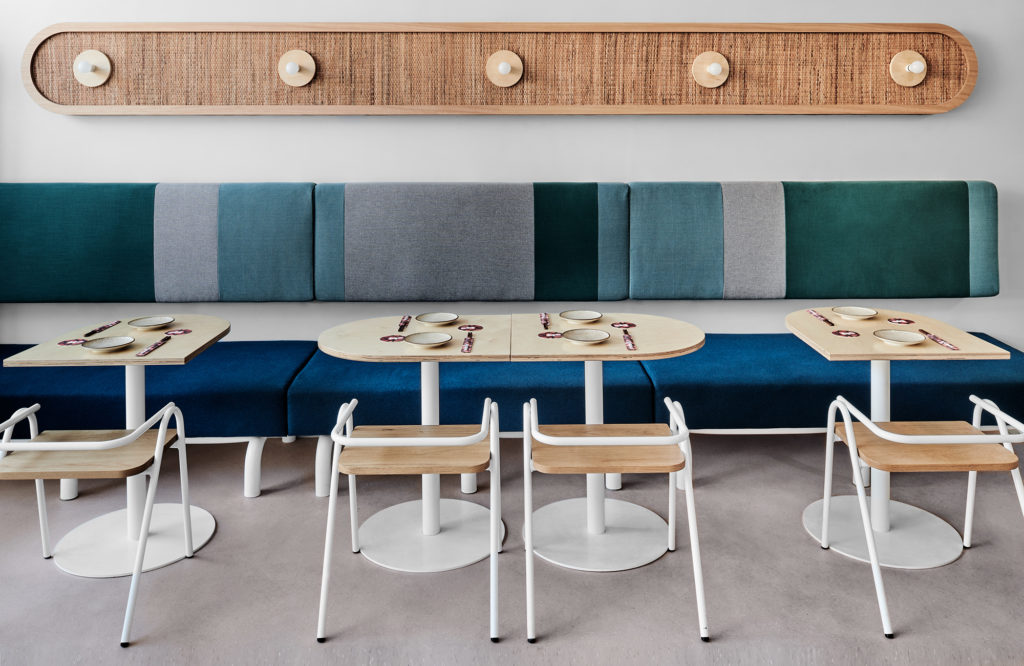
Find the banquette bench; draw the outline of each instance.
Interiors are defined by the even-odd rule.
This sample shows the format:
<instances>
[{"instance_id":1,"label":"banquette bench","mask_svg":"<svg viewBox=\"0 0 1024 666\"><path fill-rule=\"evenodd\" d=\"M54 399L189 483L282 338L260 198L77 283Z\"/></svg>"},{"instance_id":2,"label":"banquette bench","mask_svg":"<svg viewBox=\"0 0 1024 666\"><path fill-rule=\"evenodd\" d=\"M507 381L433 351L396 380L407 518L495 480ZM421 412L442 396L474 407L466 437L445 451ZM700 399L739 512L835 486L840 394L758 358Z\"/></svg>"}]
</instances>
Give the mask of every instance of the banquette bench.
<instances>
[{"instance_id":1,"label":"banquette bench","mask_svg":"<svg viewBox=\"0 0 1024 666\"><path fill-rule=\"evenodd\" d=\"M525 183L0 184L0 245L6 250L0 302L135 302L144 303L326 301L528 301L581 303L618 300L793 299L967 298L998 293L996 191L986 182L928 181L918 182L738 183ZM210 440L248 441L246 494L258 494L259 457L265 437L326 435L342 400L359 398L362 422L413 423L418 421L418 367L414 364L357 363L326 356L310 341L221 341L188 365L154 368L147 385L147 410L173 399L186 413L191 437ZM838 393L866 403L868 363L829 363L790 334L710 334L701 352L672 360L607 363L604 380L607 422L651 422L666 395L684 403L691 429L821 428L826 404ZM512 405L536 396L552 422L580 422L583 417L583 368L568 363L459 363L442 372L441 422L465 422L485 396ZM0 414L40 401L48 428L114 428L122 421L123 379L117 368L4 368L0 373ZM957 410L971 391L990 397L1010 412L1024 410L1024 355L1011 348L1011 361L893 364L893 419L931 419ZM514 410L503 410L502 430L520 431ZM0 355L10 356L31 341L2 341ZM509 303L510 312L549 307Z\"/></svg>"}]
</instances>

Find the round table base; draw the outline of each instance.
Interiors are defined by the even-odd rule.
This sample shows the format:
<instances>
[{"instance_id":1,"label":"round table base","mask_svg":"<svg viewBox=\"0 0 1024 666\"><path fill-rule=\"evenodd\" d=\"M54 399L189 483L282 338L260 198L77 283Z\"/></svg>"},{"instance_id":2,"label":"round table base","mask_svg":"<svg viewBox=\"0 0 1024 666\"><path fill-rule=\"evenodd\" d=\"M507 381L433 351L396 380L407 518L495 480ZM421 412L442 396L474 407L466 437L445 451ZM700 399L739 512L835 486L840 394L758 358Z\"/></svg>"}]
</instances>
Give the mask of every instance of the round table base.
<instances>
[{"instance_id":1,"label":"round table base","mask_svg":"<svg viewBox=\"0 0 1024 666\"><path fill-rule=\"evenodd\" d=\"M901 502L889 500L890 530L884 533L874 532L880 566L903 569L923 569L939 567L957 560L963 549L962 538L952 526L940 518L924 510ZM851 558L870 563L857 496L831 497L829 540L831 549ZM820 544L823 501L818 500L807 507L803 514L803 526ZM869 512L871 499L868 498Z\"/></svg>"},{"instance_id":2,"label":"round table base","mask_svg":"<svg viewBox=\"0 0 1024 666\"><path fill-rule=\"evenodd\" d=\"M490 512L488 508L472 502L452 499L440 499L440 533L426 537L422 532L422 500L409 501L383 509L366 520L359 528L360 551L370 561L385 568L411 573L441 572L465 567L487 558L490 553ZM505 529L502 523L501 539L504 540Z\"/></svg>"},{"instance_id":3,"label":"round table base","mask_svg":"<svg viewBox=\"0 0 1024 666\"><path fill-rule=\"evenodd\" d=\"M127 510L121 509L95 518L75 528L57 543L53 551L54 562L65 572L82 577L103 578L132 575L139 541L129 539L126 534ZM185 550L182 505L161 502L154 505L143 570L148 571L168 565L185 558ZM216 525L214 518L207 510L191 505L191 516L194 550L198 551L212 538Z\"/></svg>"},{"instance_id":4,"label":"round table base","mask_svg":"<svg viewBox=\"0 0 1024 666\"><path fill-rule=\"evenodd\" d=\"M536 555L556 565L583 571L602 572L621 571L640 567L660 558L667 550L668 526L665 520L650 510L630 502L605 498L605 513L606 531L599 535L590 534L587 529L587 498L575 498L548 504L533 513L534 549Z\"/></svg>"}]
</instances>

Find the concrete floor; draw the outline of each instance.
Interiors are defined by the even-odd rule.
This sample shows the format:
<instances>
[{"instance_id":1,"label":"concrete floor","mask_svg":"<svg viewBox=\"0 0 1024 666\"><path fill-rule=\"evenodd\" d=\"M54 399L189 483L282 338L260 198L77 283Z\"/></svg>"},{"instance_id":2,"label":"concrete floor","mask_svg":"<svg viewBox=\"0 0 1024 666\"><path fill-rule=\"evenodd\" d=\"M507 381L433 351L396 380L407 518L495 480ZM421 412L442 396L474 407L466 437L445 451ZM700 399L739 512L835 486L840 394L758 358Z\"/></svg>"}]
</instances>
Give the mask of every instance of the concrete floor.
<instances>
[{"instance_id":1,"label":"concrete floor","mask_svg":"<svg viewBox=\"0 0 1024 666\"><path fill-rule=\"evenodd\" d=\"M525 643L521 444L516 438L503 441L503 492L508 538L501 559L501 643L492 645L487 638L487 564L439 574L400 574L380 568L347 551L348 511L340 510L326 644L314 642L327 502L313 495L314 440L269 441L264 456L264 494L255 500L242 497L243 445L195 445L189 452L193 502L213 512L219 524L215 538L192 559L143 575L132 646L124 651L118 645L129 579L90 580L66 575L40 556L32 482L0 482L0 663L308 663L670 663L1022 663L1024 653L1020 608L1024 578L1014 574L1024 549L1024 525L1008 473L979 474L974 547L949 566L925 571L883 570L897 639L883 639L869 567L819 547L801 528L801 511L822 492L823 435L795 436L694 436L697 504L712 642L699 641L683 506L677 551L638 571L588 575L537 561L539 642ZM966 475L908 474L893 477L893 497L931 510L962 531ZM83 480L77 501L57 501L55 481L49 484L50 523L55 539L89 518L124 505L123 483ZM360 501L363 518L388 505L418 496L418 478L361 480ZM667 513L663 477L628 476L618 496ZM584 494L583 478L535 476L535 504ZM837 494L853 494L844 448L837 449ZM158 499L175 499L177 460L170 454ZM458 495L458 479L446 476L441 483L443 496ZM482 474L477 502L486 503L487 478ZM344 480L339 502L347 501Z\"/></svg>"}]
</instances>

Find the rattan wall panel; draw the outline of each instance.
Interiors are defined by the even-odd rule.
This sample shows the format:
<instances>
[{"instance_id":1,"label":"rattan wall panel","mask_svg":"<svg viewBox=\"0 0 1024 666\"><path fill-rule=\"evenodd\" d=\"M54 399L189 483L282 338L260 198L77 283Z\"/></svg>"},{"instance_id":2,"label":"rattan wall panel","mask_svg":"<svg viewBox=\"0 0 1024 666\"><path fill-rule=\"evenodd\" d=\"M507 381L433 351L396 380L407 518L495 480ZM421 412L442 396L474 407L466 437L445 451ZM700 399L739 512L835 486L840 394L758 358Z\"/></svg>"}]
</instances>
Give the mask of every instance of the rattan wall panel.
<instances>
[{"instance_id":1,"label":"rattan wall panel","mask_svg":"<svg viewBox=\"0 0 1024 666\"><path fill-rule=\"evenodd\" d=\"M40 34L25 53L24 82L38 102L57 112L104 114L191 113L263 113L350 114L383 113L937 113L956 107L968 96L976 78L976 59L968 41L948 26L863 24L823 25L786 24L689 26L671 25L556 24L524 27L516 24L332 25L141 24L97 26L53 26ZM75 56L88 48L107 53L113 64L109 82L93 89L77 83L70 68ZM904 49L915 49L928 60L928 74L923 83L911 89L894 84L887 71L890 58ZM694 56L710 49L724 54L730 62L730 77L722 87L707 89L696 84L689 71ZM277 60L289 49L307 50L317 62L316 77L305 87L286 86L277 76ZM484 67L488 55L503 48L520 55L526 70L520 83L500 89L487 79Z\"/></svg>"}]
</instances>

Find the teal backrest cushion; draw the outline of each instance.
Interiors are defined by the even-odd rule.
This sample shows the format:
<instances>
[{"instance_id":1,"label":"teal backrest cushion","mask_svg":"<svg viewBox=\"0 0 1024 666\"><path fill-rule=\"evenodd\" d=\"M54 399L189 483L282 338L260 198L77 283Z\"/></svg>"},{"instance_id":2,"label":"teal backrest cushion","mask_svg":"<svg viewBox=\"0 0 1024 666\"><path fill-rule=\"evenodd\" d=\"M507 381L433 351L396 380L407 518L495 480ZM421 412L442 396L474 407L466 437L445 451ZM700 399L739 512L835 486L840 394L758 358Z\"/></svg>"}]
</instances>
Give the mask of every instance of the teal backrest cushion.
<instances>
[{"instance_id":1,"label":"teal backrest cushion","mask_svg":"<svg viewBox=\"0 0 1024 666\"><path fill-rule=\"evenodd\" d=\"M0 302L92 302L299 301L313 299L313 185L309 183L202 184L7 184L0 184L0 245L5 251L6 278L0 282Z\"/></svg>"},{"instance_id":2,"label":"teal backrest cushion","mask_svg":"<svg viewBox=\"0 0 1024 666\"><path fill-rule=\"evenodd\" d=\"M859 182L634 183L630 185L630 298L643 299L900 298L988 296L998 294L997 201L995 185L982 181L867 181Z\"/></svg>"},{"instance_id":3,"label":"teal backrest cushion","mask_svg":"<svg viewBox=\"0 0 1024 666\"><path fill-rule=\"evenodd\" d=\"M627 188L624 184L604 183L350 183L316 185L316 298L320 300L372 301L547 300L616 300L628 297L628 225Z\"/></svg>"}]
</instances>

